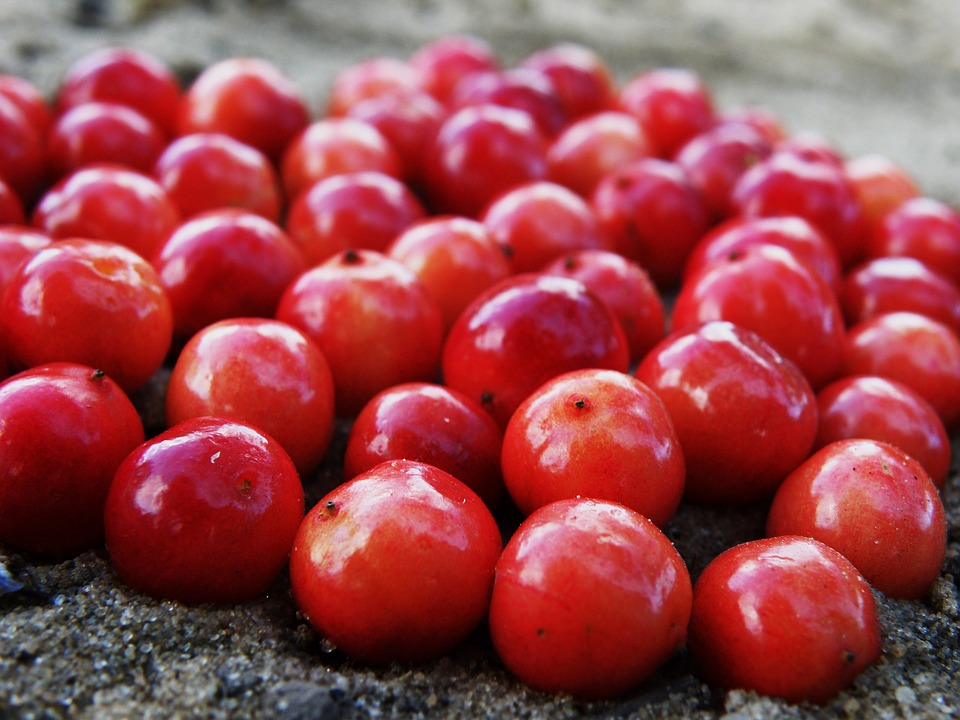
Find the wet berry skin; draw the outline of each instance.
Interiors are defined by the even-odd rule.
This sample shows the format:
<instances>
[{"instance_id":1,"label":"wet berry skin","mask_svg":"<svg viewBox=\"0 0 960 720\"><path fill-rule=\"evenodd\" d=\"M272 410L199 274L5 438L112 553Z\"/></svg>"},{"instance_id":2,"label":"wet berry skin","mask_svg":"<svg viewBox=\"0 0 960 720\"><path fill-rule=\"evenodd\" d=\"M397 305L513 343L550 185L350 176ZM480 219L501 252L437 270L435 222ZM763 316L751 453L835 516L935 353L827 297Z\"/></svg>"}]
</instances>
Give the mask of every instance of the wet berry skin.
<instances>
[{"instance_id":1,"label":"wet berry skin","mask_svg":"<svg viewBox=\"0 0 960 720\"><path fill-rule=\"evenodd\" d=\"M611 698L628 692L647 678L685 643L691 606L691 586L687 568L670 542L647 518L616 503L580 498L558 501L542 507L524 521L512 537L497 564L489 622L494 647L508 669L523 682L542 692L566 693L582 699Z\"/></svg>"},{"instance_id":2,"label":"wet berry skin","mask_svg":"<svg viewBox=\"0 0 960 720\"><path fill-rule=\"evenodd\" d=\"M291 586L296 605L319 634L347 656L366 663L415 662L440 657L461 642L479 624L487 612L496 562L502 547L497 523L479 497L454 477L436 467L412 461L398 460L379 464L330 492L307 514L297 533L290 561Z\"/></svg>"},{"instance_id":3,"label":"wet berry skin","mask_svg":"<svg viewBox=\"0 0 960 720\"><path fill-rule=\"evenodd\" d=\"M304 510L304 495L295 466L278 442L248 424L221 418L203 417L182 422L135 449L117 470L107 498L104 516L107 549L118 576L128 585L151 596L191 603L235 603L265 594L285 565Z\"/></svg>"},{"instance_id":4,"label":"wet berry skin","mask_svg":"<svg viewBox=\"0 0 960 720\"><path fill-rule=\"evenodd\" d=\"M822 543L806 537L782 536L740 544L722 553L708 565L695 583L688 643L698 675L716 688L752 690L796 703L806 701L823 704L852 683L855 676L881 656L881 638L875 602L868 585L849 561Z\"/></svg>"},{"instance_id":5,"label":"wet berry skin","mask_svg":"<svg viewBox=\"0 0 960 720\"><path fill-rule=\"evenodd\" d=\"M94 368L74 363L52 363L31 369L7 379L0 387L0 543L43 557L59 559L100 547L103 541L103 516L105 499L116 470L122 460L144 440L144 427L133 404L113 380Z\"/></svg>"}]
</instances>

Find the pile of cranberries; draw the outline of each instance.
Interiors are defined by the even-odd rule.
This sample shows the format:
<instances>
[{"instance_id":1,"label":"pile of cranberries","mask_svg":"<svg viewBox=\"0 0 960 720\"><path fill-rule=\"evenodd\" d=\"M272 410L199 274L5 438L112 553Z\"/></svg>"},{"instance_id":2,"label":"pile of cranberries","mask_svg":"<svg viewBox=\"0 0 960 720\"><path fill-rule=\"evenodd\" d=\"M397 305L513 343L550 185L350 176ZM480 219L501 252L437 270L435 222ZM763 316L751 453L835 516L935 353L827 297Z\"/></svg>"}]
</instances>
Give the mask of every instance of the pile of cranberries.
<instances>
[{"instance_id":1,"label":"pile of cranberries","mask_svg":"<svg viewBox=\"0 0 960 720\"><path fill-rule=\"evenodd\" d=\"M776 116L760 108L720 109L694 71L646 69L619 85L598 54L578 44L549 47L505 68L484 40L456 35L426 44L405 60L377 56L336 75L322 116L313 117L297 87L268 60L236 57L212 64L184 89L164 63L138 50L114 48L93 52L68 67L52 99L19 77L0 77L0 392L0 544L43 561L104 547L121 581L149 595L192 603L239 602L266 593L287 570L296 606L324 639L362 663L416 662L444 655L484 622L505 668L533 688L595 700L629 692L686 645L700 678L716 687L752 689L792 701L827 702L880 656L881 634L871 588L894 598L922 598L943 568L947 526L940 494L951 469L950 437L960 424L960 214L924 195L905 171L881 155L848 158L817 134L787 132ZM729 548L695 580L662 530L682 503L768 505L767 537ZM164 379L165 430L145 432L139 400L149 380ZM333 464L342 483L306 509L304 489ZM338 417L346 435L343 453L331 451Z\"/></svg>"}]
</instances>

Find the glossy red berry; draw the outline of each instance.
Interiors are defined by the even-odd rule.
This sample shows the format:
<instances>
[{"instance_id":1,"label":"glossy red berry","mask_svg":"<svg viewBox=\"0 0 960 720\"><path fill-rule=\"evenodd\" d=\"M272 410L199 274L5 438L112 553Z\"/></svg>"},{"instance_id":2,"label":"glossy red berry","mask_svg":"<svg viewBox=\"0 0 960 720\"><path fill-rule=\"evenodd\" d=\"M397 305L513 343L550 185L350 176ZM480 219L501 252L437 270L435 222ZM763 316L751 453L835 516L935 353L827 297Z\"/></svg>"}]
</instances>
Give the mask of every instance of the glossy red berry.
<instances>
[{"instance_id":1,"label":"glossy red berry","mask_svg":"<svg viewBox=\"0 0 960 720\"><path fill-rule=\"evenodd\" d=\"M442 373L446 385L464 393L491 413L501 427L505 427L511 415L527 396L548 380L566 371L584 368L603 368L626 372L630 356L624 333L611 310L577 281L567 278L534 274L519 274L495 284L475 299L462 313L447 336L442 353Z\"/></svg>"},{"instance_id":2,"label":"glossy red berry","mask_svg":"<svg viewBox=\"0 0 960 720\"><path fill-rule=\"evenodd\" d=\"M191 603L237 603L265 594L285 567L304 508L303 491L295 467L281 446L273 439L245 423L220 418L204 417L186 421L173 427L135 449L118 468L108 495L104 512L106 546L113 566L122 582L147 595Z\"/></svg>"},{"instance_id":3,"label":"glossy red berry","mask_svg":"<svg viewBox=\"0 0 960 720\"><path fill-rule=\"evenodd\" d=\"M713 100L709 89L703 81L694 71L681 68L658 68L640 73L629 80L619 91L619 105L626 111L637 117L655 155L668 159L673 158L683 145L712 125L715 119Z\"/></svg>"},{"instance_id":4,"label":"glossy red berry","mask_svg":"<svg viewBox=\"0 0 960 720\"><path fill-rule=\"evenodd\" d=\"M147 174L151 173L157 158L166 144L166 136L152 121L130 107L113 103L89 102L75 106L57 118L46 139L47 169L55 180L86 165L98 163L111 163L125 166Z\"/></svg>"},{"instance_id":5,"label":"glossy red berry","mask_svg":"<svg viewBox=\"0 0 960 720\"><path fill-rule=\"evenodd\" d=\"M102 370L128 393L141 387L161 366L171 346L173 325L170 303L152 266L132 251L115 243L76 239L58 241L41 249L17 269L9 281L0 306L0 323L7 353L14 367L25 368L57 361L77 362Z\"/></svg>"},{"instance_id":6,"label":"glossy red berry","mask_svg":"<svg viewBox=\"0 0 960 720\"><path fill-rule=\"evenodd\" d=\"M816 395L819 418L815 449L821 448L835 441L856 438L879 440L896 446L920 462L938 488L944 488L951 465L951 444L943 424L933 407L913 389L892 379L869 375L859 375L839 379L825 387Z\"/></svg>"},{"instance_id":7,"label":"glossy red berry","mask_svg":"<svg viewBox=\"0 0 960 720\"><path fill-rule=\"evenodd\" d=\"M650 158L616 169L599 182L591 197L591 203L602 230L614 250L640 264L650 275L661 290L673 288L680 279L687 256L710 227L709 212L702 195L695 189L682 169L674 163Z\"/></svg>"},{"instance_id":8,"label":"glossy red berry","mask_svg":"<svg viewBox=\"0 0 960 720\"><path fill-rule=\"evenodd\" d=\"M785 536L743 543L724 552L708 565L695 584L688 645L699 675L710 684L725 689L745 689L795 702L826 703L851 684L856 676L881 657L882 641L876 606L870 588L851 563L838 552L810 538Z\"/></svg>"},{"instance_id":9,"label":"glossy red berry","mask_svg":"<svg viewBox=\"0 0 960 720\"><path fill-rule=\"evenodd\" d=\"M843 360L844 324L838 300L824 280L813 272L810 267L785 248L768 244L759 244L742 248L705 265L686 280L677 296L672 315L673 327L678 330L712 320L727 320L754 331L800 368L815 390L839 375Z\"/></svg>"},{"instance_id":10,"label":"glossy red berry","mask_svg":"<svg viewBox=\"0 0 960 720\"><path fill-rule=\"evenodd\" d=\"M273 160L278 160L289 141L309 123L309 113L304 98L289 78L274 64L264 59L251 57L232 57L217 62L205 68L185 92L180 103L176 126L178 136L201 132L218 132L226 134L261 151Z\"/></svg>"},{"instance_id":11,"label":"glossy red berry","mask_svg":"<svg viewBox=\"0 0 960 720\"><path fill-rule=\"evenodd\" d=\"M331 491L306 515L297 534L290 560L290 581L297 607L322 637L347 656L366 663L415 662L440 657L464 640L484 618L488 609L495 565L501 550L500 532L488 508L466 485L434 466L398 459L383 463Z\"/></svg>"},{"instance_id":12,"label":"glossy red berry","mask_svg":"<svg viewBox=\"0 0 960 720\"><path fill-rule=\"evenodd\" d=\"M401 262L412 270L437 303L441 311L445 335L464 309L483 291L512 274L512 267L503 247L495 242L487 228L479 221L457 216L434 216L413 224L394 239L385 252L388 256Z\"/></svg>"},{"instance_id":13,"label":"glossy red berry","mask_svg":"<svg viewBox=\"0 0 960 720\"><path fill-rule=\"evenodd\" d=\"M614 698L638 686L684 645L691 608L691 582L684 562L666 537L648 519L616 503L580 498L553 502L530 515L512 536L497 564L489 621L492 644L508 669L523 682L542 692L570 694L581 699Z\"/></svg>"},{"instance_id":14,"label":"glossy red berry","mask_svg":"<svg viewBox=\"0 0 960 720\"><path fill-rule=\"evenodd\" d=\"M493 510L503 495L504 488L500 465L502 434L496 423L479 405L463 394L450 388L432 383L417 382L399 384L386 389L370 400L359 413L351 427L344 455L343 468L345 478L352 478L388 460L409 459L435 466L449 473L469 487Z\"/></svg>"},{"instance_id":15,"label":"glossy red berry","mask_svg":"<svg viewBox=\"0 0 960 720\"><path fill-rule=\"evenodd\" d=\"M332 176L321 180L310 186L293 201L286 218L285 229L306 259L308 266L315 266L348 249L365 249L383 252L396 236L425 216L425 210L417 198L400 180L377 171L367 171Z\"/></svg>"},{"instance_id":16,"label":"glossy red berry","mask_svg":"<svg viewBox=\"0 0 960 720\"><path fill-rule=\"evenodd\" d=\"M293 138L284 150L281 160L281 174L285 194L291 199L318 180L335 175L355 172L374 171L399 178L401 171L400 159L386 138L372 125L353 118L326 118L311 123Z\"/></svg>"},{"instance_id":17,"label":"glossy red berry","mask_svg":"<svg viewBox=\"0 0 960 720\"><path fill-rule=\"evenodd\" d=\"M503 194L488 206L480 218L494 241L502 247L515 273L538 271L561 255L578 251L604 249L607 244L593 211L587 202L571 190L552 182L539 181L519 185Z\"/></svg>"},{"instance_id":18,"label":"glossy red berry","mask_svg":"<svg viewBox=\"0 0 960 720\"><path fill-rule=\"evenodd\" d=\"M153 177L167 193L184 220L203 212L231 207L250 211L274 222L279 222L282 203L279 180L275 168L265 154L253 147L222 133L194 133L175 139L161 153L152 171Z\"/></svg>"},{"instance_id":19,"label":"glossy red berry","mask_svg":"<svg viewBox=\"0 0 960 720\"><path fill-rule=\"evenodd\" d=\"M319 348L303 333L292 326L272 319L250 318L232 318L211 324L193 335L180 352L168 380L165 398L165 418L170 427L195 417L212 416L235 419L258 427L280 443L304 478L317 468L327 451L333 434L334 410L334 387L329 365Z\"/></svg>"},{"instance_id":20,"label":"glossy red berry","mask_svg":"<svg viewBox=\"0 0 960 720\"><path fill-rule=\"evenodd\" d=\"M542 273L568 277L580 281L612 310L624 331L629 346L631 361L637 361L665 335L665 312L664 303L648 273L638 264L614 252L602 250L583 250L562 256L543 268Z\"/></svg>"},{"instance_id":21,"label":"glossy red berry","mask_svg":"<svg viewBox=\"0 0 960 720\"><path fill-rule=\"evenodd\" d=\"M730 504L755 502L770 497L782 481L810 453L817 430L817 410L813 391L802 373L756 333L730 322L714 321L675 332L658 344L642 359L634 375L654 391L664 403L678 437L686 464L685 496L691 501Z\"/></svg>"},{"instance_id":22,"label":"glossy red berry","mask_svg":"<svg viewBox=\"0 0 960 720\"><path fill-rule=\"evenodd\" d=\"M559 100L565 116L568 122L611 109L616 103L615 81L611 70L597 52L584 45L570 42L565 42L533 52L520 62L520 67L531 69L543 74L552 84L554 94Z\"/></svg>"},{"instance_id":23,"label":"glossy red berry","mask_svg":"<svg viewBox=\"0 0 960 720\"><path fill-rule=\"evenodd\" d=\"M565 373L545 382L524 400L511 417L504 432L502 464L507 491L524 515L557 500L585 497L615 502L631 508L662 528L675 513L683 493L685 474L684 458L668 412L659 397L649 387L625 373L609 370L584 369Z\"/></svg>"},{"instance_id":24,"label":"glossy red berry","mask_svg":"<svg viewBox=\"0 0 960 720\"><path fill-rule=\"evenodd\" d=\"M22 551L58 559L99 547L103 541L104 503L115 472L122 460L144 440L144 429L135 407L115 382L98 369L73 363L51 363L25 371L6 380L0 388L0 542Z\"/></svg>"},{"instance_id":25,"label":"glossy red berry","mask_svg":"<svg viewBox=\"0 0 960 720\"><path fill-rule=\"evenodd\" d=\"M149 261L180 221L179 212L160 184L144 174L118 165L96 165L84 167L66 176L43 195L33 212L32 224L55 239L78 238L108 241L128 247Z\"/></svg>"},{"instance_id":26,"label":"glossy red berry","mask_svg":"<svg viewBox=\"0 0 960 720\"><path fill-rule=\"evenodd\" d=\"M251 212L235 209L220 209L206 212L193 217L176 228L153 258L153 265L172 307L175 335L185 340L204 327L219 320L237 317L272 317L287 286L307 268L303 256L284 231L272 222Z\"/></svg>"},{"instance_id":27,"label":"glossy red berry","mask_svg":"<svg viewBox=\"0 0 960 720\"><path fill-rule=\"evenodd\" d=\"M109 47L92 51L81 56L68 67L58 86L55 100L56 114L62 114L74 106L91 101L109 102L129 106L153 122L169 137L175 132L175 119L181 96L180 86L172 71L163 60L145 51L129 47Z\"/></svg>"},{"instance_id":28,"label":"glossy red berry","mask_svg":"<svg viewBox=\"0 0 960 720\"><path fill-rule=\"evenodd\" d=\"M439 366L443 332L439 308L414 273L401 263L374 251L348 250L305 272L290 284L280 301L276 317L301 329L317 343L330 365L335 385L337 414L343 417L354 417L375 394L391 386L404 382L434 380Z\"/></svg>"},{"instance_id":29,"label":"glossy red berry","mask_svg":"<svg viewBox=\"0 0 960 720\"><path fill-rule=\"evenodd\" d=\"M960 340L948 326L917 313L895 312L876 316L850 328L844 344L843 375L877 375L899 381L912 388L933 406L950 434L960 425Z\"/></svg>"},{"instance_id":30,"label":"glossy red berry","mask_svg":"<svg viewBox=\"0 0 960 720\"><path fill-rule=\"evenodd\" d=\"M439 38L423 45L411 54L408 61L410 66L416 71L418 84L445 105L451 101L455 88L461 80L474 73L499 69L500 64L495 52L487 41L475 35L459 34Z\"/></svg>"},{"instance_id":31,"label":"glossy red berry","mask_svg":"<svg viewBox=\"0 0 960 720\"><path fill-rule=\"evenodd\" d=\"M945 203L929 197L909 198L887 214L876 224L867 244L867 255L872 258L891 256L905 256L914 258L924 263L956 284L960 284L960 212Z\"/></svg>"},{"instance_id":32,"label":"glossy red berry","mask_svg":"<svg viewBox=\"0 0 960 720\"><path fill-rule=\"evenodd\" d=\"M425 169L424 184L428 203L434 212L476 216L497 196L521 183L544 179L547 172L546 157L546 141L530 115L520 110L493 105L468 106L454 113L445 120L428 152Z\"/></svg>"},{"instance_id":33,"label":"glossy red berry","mask_svg":"<svg viewBox=\"0 0 960 720\"><path fill-rule=\"evenodd\" d=\"M875 588L892 597L914 599L921 598L940 573L945 555L947 526L945 512L937 489L919 462L894 446L874 440L856 438L836 441L819 450L794 471L780 487L772 502L767 520L767 535L801 535L814 538L842 553Z\"/></svg>"}]
</instances>

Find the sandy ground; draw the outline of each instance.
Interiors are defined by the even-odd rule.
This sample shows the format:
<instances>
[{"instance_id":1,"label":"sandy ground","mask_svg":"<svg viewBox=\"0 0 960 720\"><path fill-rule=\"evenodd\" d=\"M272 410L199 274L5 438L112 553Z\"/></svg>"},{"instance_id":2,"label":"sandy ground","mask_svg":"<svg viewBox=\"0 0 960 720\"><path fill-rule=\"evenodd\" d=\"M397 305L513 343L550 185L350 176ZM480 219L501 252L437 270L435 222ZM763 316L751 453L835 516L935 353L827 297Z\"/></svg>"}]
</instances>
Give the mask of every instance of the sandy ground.
<instances>
[{"instance_id":1,"label":"sandy ground","mask_svg":"<svg viewBox=\"0 0 960 720\"><path fill-rule=\"evenodd\" d=\"M663 0L579 2L575 0L354 0L348 3L269 0L185 2L133 0L100 3L101 14L89 12L97 3L60 0L4 0L0 7L0 72L23 75L51 93L68 63L88 50L107 44L131 44L156 53L188 77L217 58L241 54L267 57L291 75L319 113L332 75L353 61L378 54L403 57L424 41L447 32L473 32L489 39L507 64L549 43L572 40L595 47L622 79L650 66L692 66L712 85L719 105L763 104L779 114L791 129L816 129L850 155L879 151L903 165L929 194L960 205L960 4L952 0ZM957 579L960 575L960 479L955 471L944 495L950 518L950 545L942 577L922 602L896 602L877 595L885 634L883 659L860 677L854 687L823 708L796 706L742 692L713 692L693 676L683 654L634 693L615 702L588 704L533 693L510 678L497 660L482 629L451 657L422 666L369 670L327 650L297 614L285 578L261 601L230 607L190 607L145 598L118 584L103 553L92 552L62 564L37 564L9 554L1 558L24 590L0 597L0 718L228 718L506 717L765 718L938 718L960 716L960 641ZM719 510L684 507L667 529L695 575L723 547L761 534L763 509ZM336 477L337 450L332 451L329 470L307 483L308 496L315 500ZM147 392L140 402L148 416L158 397Z\"/></svg>"}]
</instances>

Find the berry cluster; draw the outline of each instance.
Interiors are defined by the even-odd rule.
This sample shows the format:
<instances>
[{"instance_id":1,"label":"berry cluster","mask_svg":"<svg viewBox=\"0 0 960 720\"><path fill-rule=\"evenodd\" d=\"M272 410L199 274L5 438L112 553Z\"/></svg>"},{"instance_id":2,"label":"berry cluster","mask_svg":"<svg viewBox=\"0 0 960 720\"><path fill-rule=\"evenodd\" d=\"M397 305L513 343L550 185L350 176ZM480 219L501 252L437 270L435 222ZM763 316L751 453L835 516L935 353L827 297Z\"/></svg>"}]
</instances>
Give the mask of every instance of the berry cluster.
<instances>
[{"instance_id":1,"label":"berry cluster","mask_svg":"<svg viewBox=\"0 0 960 720\"><path fill-rule=\"evenodd\" d=\"M507 68L481 39L457 35L430 42L405 59L378 57L347 67L333 79L324 113L314 118L296 86L266 59L232 58L213 64L184 89L163 62L138 50L111 47L76 60L49 101L24 79L0 75L0 392L0 544L39 558L56 559L103 547L122 582L149 595L192 603L242 601L265 593L287 570L296 607L326 641L362 663L414 662L442 656L486 621L494 649L510 672L533 688L591 699L628 693L686 645L699 676L716 687L752 689L792 701L829 701L880 655L881 633L871 588L895 598L920 599L942 571L948 532L941 496L951 468L951 436L960 423L960 214L921 192L907 173L882 155L848 158L821 136L791 132L762 108L720 109L696 72L650 68L619 84L597 53L572 43L540 50ZM681 503L768 504L767 536L723 551L695 581L663 531ZM162 390L164 428L143 424L144 387ZM320 475L338 480L317 493Z\"/></svg>"}]
</instances>

